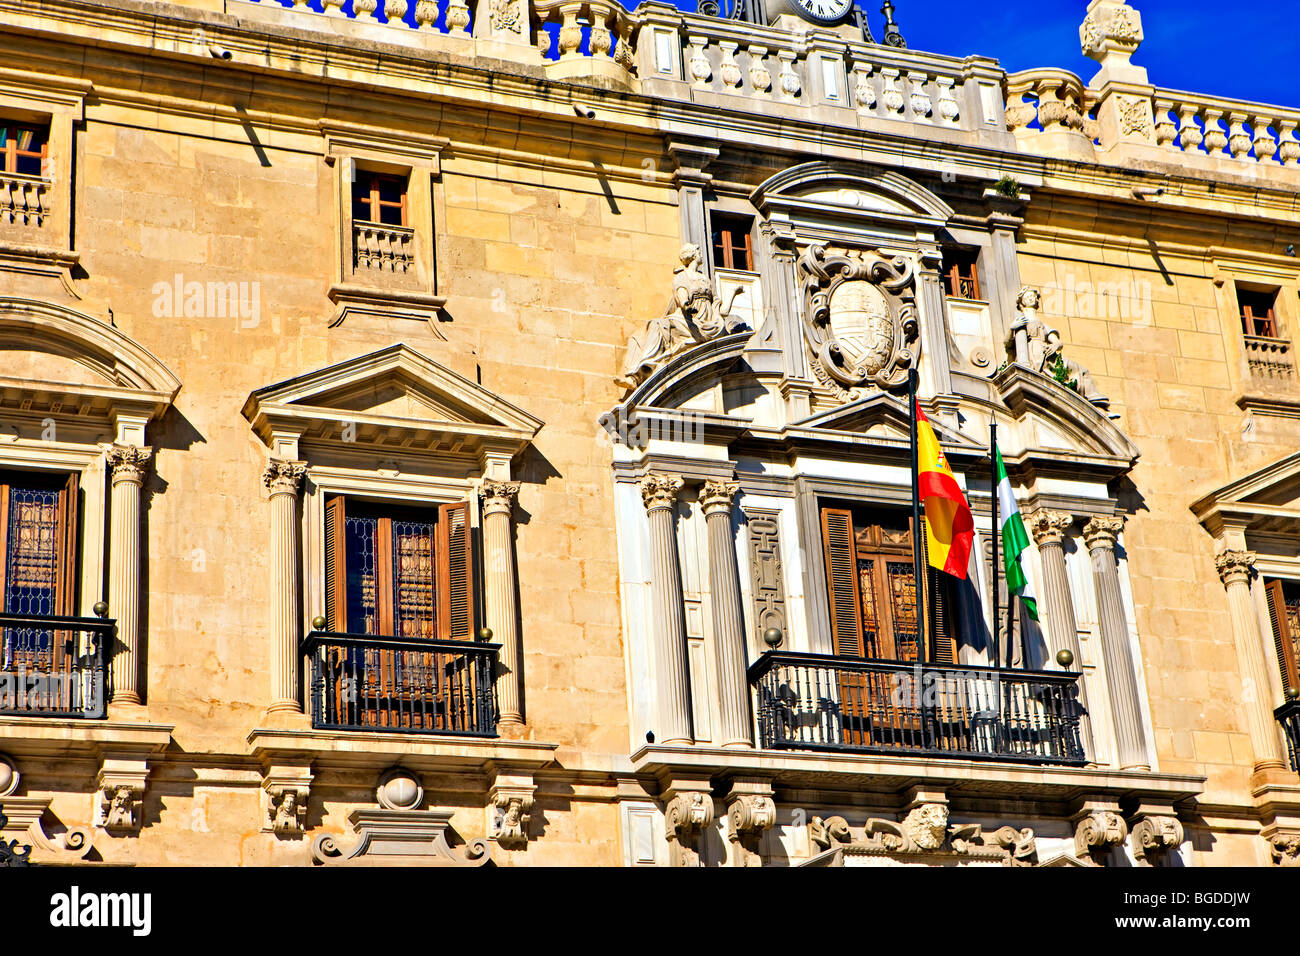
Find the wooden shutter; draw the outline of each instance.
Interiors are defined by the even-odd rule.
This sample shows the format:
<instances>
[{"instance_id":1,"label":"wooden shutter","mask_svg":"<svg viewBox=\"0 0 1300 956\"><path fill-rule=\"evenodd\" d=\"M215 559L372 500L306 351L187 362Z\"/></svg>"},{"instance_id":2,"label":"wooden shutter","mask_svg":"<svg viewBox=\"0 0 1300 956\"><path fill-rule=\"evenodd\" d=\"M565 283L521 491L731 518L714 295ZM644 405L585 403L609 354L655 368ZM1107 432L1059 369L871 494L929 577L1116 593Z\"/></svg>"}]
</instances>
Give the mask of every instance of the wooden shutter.
<instances>
[{"instance_id":1,"label":"wooden shutter","mask_svg":"<svg viewBox=\"0 0 1300 956\"><path fill-rule=\"evenodd\" d=\"M325 606L326 630L344 633L347 629L345 535L345 500L341 495L326 498L325 507L324 546L325 554Z\"/></svg>"},{"instance_id":2,"label":"wooden shutter","mask_svg":"<svg viewBox=\"0 0 1300 956\"><path fill-rule=\"evenodd\" d=\"M74 472L68 475L60 496L60 503L58 516L59 526L56 539L60 546L59 564L56 570L56 590L55 613L70 616L75 615L79 490L79 474Z\"/></svg>"},{"instance_id":3,"label":"wooden shutter","mask_svg":"<svg viewBox=\"0 0 1300 956\"><path fill-rule=\"evenodd\" d=\"M955 637L953 589L944 573L927 565L928 592L929 600L927 625L930 635L930 661L937 664L952 664L957 662L957 650Z\"/></svg>"},{"instance_id":4,"label":"wooden shutter","mask_svg":"<svg viewBox=\"0 0 1300 956\"><path fill-rule=\"evenodd\" d=\"M469 506L465 501L439 506L438 513L437 620L439 637L444 640L468 641L473 639L474 610L473 605L473 564Z\"/></svg>"},{"instance_id":5,"label":"wooden shutter","mask_svg":"<svg viewBox=\"0 0 1300 956\"><path fill-rule=\"evenodd\" d=\"M826 508L821 511L822 532L831 620L834 653L838 655L861 658L863 654L860 613L860 598L852 515L848 510Z\"/></svg>"},{"instance_id":6,"label":"wooden shutter","mask_svg":"<svg viewBox=\"0 0 1300 956\"><path fill-rule=\"evenodd\" d=\"M1269 616L1275 643L1284 692L1300 688L1300 681L1297 677L1297 660L1294 642L1286 612L1285 599L1282 582L1278 580L1270 580L1265 585Z\"/></svg>"}]
</instances>

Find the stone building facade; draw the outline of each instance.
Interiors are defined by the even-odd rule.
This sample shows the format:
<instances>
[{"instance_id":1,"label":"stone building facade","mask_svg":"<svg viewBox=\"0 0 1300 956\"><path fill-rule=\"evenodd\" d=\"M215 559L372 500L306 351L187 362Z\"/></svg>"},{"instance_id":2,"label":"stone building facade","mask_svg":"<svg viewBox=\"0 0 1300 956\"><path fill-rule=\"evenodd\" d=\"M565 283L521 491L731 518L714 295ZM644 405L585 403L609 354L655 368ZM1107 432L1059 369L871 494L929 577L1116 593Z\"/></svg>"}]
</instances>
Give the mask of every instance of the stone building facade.
<instances>
[{"instance_id":1,"label":"stone building facade","mask_svg":"<svg viewBox=\"0 0 1300 956\"><path fill-rule=\"evenodd\" d=\"M1276 865L1300 856L1295 632L1300 629L1300 396L1292 344L1300 317L1300 111L1160 88L1140 65L1141 17L1123 0L1080 2L1080 43L1099 71L1087 81L1054 67L1009 74L993 59L909 50L900 27L846 5L750 2L693 15L653 1L629 11L608 0L177 0L0 0L0 349L0 481L5 557L0 765L4 834L46 861L212 865ZM916 371L920 398L975 513L978 544L964 583L914 572L910 557L907 379ZM1032 541L1023 561L1042 610L1036 623L1006 597L993 617L989 424L993 423Z\"/></svg>"}]
</instances>

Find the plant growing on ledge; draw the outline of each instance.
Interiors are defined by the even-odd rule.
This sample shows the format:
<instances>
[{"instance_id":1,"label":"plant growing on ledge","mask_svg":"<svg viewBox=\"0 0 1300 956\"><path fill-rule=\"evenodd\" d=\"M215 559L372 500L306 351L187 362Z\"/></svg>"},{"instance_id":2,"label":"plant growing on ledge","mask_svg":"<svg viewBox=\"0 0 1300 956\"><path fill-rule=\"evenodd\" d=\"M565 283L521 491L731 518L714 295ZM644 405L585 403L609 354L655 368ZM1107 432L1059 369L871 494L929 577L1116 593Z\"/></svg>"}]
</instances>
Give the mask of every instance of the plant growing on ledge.
<instances>
[{"instance_id":1,"label":"plant growing on ledge","mask_svg":"<svg viewBox=\"0 0 1300 956\"><path fill-rule=\"evenodd\" d=\"M1020 185L1017 180L1008 175L1004 175L996 181L993 188L998 194L1011 198L1018 198L1020 191Z\"/></svg>"},{"instance_id":2,"label":"plant growing on ledge","mask_svg":"<svg viewBox=\"0 0 1300 956\"><path fill-rule=\"evenodd\" d=\"M1063 359L1062 353L1058 352L1048 370L1057 382L1077 393L1080 392L1077 377L1070 377L1070 371Z\"/></svg>"}]
</instances>

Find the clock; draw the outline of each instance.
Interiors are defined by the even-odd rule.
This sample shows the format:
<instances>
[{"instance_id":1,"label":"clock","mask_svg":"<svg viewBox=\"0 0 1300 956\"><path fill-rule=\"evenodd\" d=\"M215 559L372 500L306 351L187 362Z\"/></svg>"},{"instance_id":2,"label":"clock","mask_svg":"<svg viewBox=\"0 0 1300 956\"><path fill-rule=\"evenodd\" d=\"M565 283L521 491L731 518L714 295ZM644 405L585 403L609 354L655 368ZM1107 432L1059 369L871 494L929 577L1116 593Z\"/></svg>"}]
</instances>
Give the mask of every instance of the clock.
<instances>
[{"instance_id":1,"label":"clock","mask_svg":"<svg viewBox=\"0 0 1300 956\"><path fill-rule=\"evenodd\" d=\"M792 0L792 4L800 15L815 22L828 24L837 23L845 19L853 8L853 0Z\"/></svg>"}]
</instances>

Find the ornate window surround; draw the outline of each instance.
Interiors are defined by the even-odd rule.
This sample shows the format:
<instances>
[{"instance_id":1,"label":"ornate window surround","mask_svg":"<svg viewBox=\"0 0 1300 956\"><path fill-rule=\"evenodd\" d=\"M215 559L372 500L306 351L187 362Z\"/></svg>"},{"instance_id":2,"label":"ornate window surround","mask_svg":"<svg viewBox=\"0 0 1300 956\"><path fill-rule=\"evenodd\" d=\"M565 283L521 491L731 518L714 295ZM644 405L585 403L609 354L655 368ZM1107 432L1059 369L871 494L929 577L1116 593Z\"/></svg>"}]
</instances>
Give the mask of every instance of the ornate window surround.
<instances>
[{"instance_id":1,"label":"ornate window surround","mask_svg":"<svg viewBox=\"0 0 1300 956\"><path fill-rule=\"evenodd\" d=\"M1294 261L1278 256L1248 258L1211 248L1215 296L1230 355L1236 358L1236 404L1248 415L1300 420L1300 370L1296 356L1296 331L1300 316L1300 272ZM1242 332L1237 295L1237 283L1277 288L1276 313L1281 339L1289 351L1285 359L1291 366L1291 382L1260 382L1251 374L1249 344Z\"/></svg>"}]
</instances>

